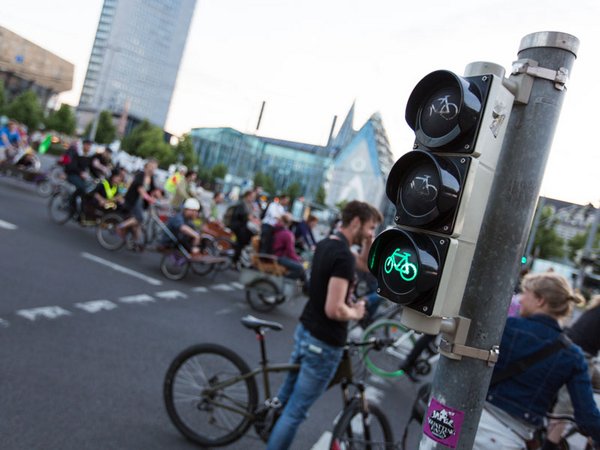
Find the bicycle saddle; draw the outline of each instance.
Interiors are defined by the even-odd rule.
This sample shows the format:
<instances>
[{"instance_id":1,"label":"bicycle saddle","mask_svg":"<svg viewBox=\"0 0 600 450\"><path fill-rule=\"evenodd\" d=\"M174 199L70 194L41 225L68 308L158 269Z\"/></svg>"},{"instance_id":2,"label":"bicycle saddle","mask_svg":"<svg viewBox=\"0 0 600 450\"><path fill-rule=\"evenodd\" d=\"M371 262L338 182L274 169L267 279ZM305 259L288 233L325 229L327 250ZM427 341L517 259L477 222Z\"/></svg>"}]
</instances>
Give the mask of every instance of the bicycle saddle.
<instances>
[{"instance_id":1,"label":"bicycle saddle","mask_svg":"<svg viewBox=\"0 0 600 450\"><path fill-rule=\"evenodd\" d=\"M280 331L284 328L282 325L276 322L262 320L255 317L251 315L247 315L241 319L242 324L247 328L254 330L255 332L259 332L263 328L268 328L276 331Z\"/></svg>"}]
</instances>

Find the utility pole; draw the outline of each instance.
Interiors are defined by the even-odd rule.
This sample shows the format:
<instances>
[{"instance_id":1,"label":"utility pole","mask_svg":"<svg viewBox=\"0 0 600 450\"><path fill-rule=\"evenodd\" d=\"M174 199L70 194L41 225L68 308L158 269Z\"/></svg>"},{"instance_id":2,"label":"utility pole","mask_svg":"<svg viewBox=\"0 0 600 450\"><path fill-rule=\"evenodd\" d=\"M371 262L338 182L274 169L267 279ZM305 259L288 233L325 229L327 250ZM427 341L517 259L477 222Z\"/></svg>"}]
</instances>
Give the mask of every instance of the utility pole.
<instances>
[{"instance_id":1,"label":"utility pole","mask_svg":"<svg viewBox=\"0 0 600 450\"><path fill-rule=\"evenodd\" d=\"M527 239L553 137L566 91L564 86L576 57L579 42L576 37L560 32L541 32L528 35L522 39L518 54L519 59L513 66L513 74L504 83L515 95L515 104L509 119L506 135L485 212L459 314L471 321L464 347L487 352L499 345L513 288L516 283L520 261ZM493 367L482 360L464 356L459 360L441 356L434 378L431 402L435 401L460 414L461 424L455 423L456 441L454 447L448 447L426 436L421 439L420 449L472 449L476 432L492 374Z\"/></svg>"}]
</instances>

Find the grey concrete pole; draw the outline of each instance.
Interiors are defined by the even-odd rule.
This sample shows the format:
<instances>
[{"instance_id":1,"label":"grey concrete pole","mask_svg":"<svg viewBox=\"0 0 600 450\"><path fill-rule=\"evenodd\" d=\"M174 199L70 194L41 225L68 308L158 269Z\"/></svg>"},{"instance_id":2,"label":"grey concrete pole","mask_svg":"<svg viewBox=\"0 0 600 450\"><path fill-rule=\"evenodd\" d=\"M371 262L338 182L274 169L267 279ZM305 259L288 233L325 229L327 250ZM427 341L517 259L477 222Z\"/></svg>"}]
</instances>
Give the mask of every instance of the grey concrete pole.
<instances>
[{"instance_id":1,"label":"grey concrete pole","mask_svg":"<svg viewBox=\"0 0 600 450\"><path fill-rule=\"evenodd\" d=\"M469 347L487 350L499 345L513 288L517 278L520 261L526 242L555 130L566 91L557 89L553 81L535 77L528 104L515 104L509 121L508 128L477 245L459 315L472 320L466 343ZM456 449L471 450L493 369L482 361L465 357L461 360L452 360L442 355L434 377L432 397L442 404L464 413ZM568 34L553 32L541 32L528 35L522 39L518 55L519 59L529 59L539 62L539 67L555 71L564 67L570 72L575 59L579 43L578 39ZM420 449L444 449L448 448L423 435Z\"/></svg>"}]
</instances>

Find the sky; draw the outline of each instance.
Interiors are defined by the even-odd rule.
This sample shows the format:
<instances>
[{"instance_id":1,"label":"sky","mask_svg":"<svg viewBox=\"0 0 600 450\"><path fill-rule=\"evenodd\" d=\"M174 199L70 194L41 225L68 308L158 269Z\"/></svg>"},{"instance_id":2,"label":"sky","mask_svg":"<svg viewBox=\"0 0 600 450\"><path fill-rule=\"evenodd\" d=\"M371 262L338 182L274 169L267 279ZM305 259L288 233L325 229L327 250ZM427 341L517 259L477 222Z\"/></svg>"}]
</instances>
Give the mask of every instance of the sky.
<instances>
[{"instance_id":1,"label":"sky","mask_svg":"<svg viewBox=\"0 0 600 450\"><path fill-rule=\"evenodd\" d=\"M596 0L572 0L568 3L556 0L424 0L417 2L383 0L198 0L192 22L165 128L178 136L193 128L229 126L244 132L254 132L262 102L266 103L258 135L325 145L334 116L338 115L337 128L355 101L355 129L359 128L375 111L381 114L395 158L411 150L414 136L404 119L406 101L416 83L431 71L445 69L462 75L467 64L476 61L489 61L502 65L509 73L523 36L540 31L557 31L572 34L580 40L580 48L570 78L551 153L546 168L540 195L576 203L600 205L600 148L593 134L600 124L596 115L600 100L596 79L600 73L600 2ZM61 102L77 106L103 0L2 0L1 25L75 64L74 89L60 95Z\"/></svg>"}]
</instances>

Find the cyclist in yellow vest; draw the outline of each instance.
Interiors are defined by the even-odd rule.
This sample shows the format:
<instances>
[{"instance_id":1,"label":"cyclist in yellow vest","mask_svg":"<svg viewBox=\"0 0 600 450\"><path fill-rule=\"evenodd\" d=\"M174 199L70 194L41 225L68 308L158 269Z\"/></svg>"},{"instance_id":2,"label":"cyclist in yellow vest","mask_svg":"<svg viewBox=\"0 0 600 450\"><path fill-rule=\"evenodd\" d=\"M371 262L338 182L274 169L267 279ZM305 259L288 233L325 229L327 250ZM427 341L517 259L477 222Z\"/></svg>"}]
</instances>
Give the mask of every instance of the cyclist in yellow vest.
<instances>
[{"instance_id":1,"label":"cyclist in yellow vest","mask_svg":"<svg viewBox=\"0 0 600 450\"><path fill-rule=\"evenodd\" d=\"M95 205L101 209L106 208L111 202L119 205L123 203L123 198L119 191L119 187L124 179L124 175L122 169L116 169L109 176L101 181L93 192L93 200Z\"/></svg>"},{"instance_id":2,"label":"cyclist in yellow vest","mask_svg":"<svg viewBox=\"0 0 600 450\"><path fill-rule=\"evenodd\" d=\"M176 193L177 186L184 178L187 171L187 167L183 166L179 166L173 174L168 177L165 183L164 187L165 191L172 195Z\"/></svg>"}]
</instances>

